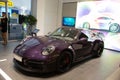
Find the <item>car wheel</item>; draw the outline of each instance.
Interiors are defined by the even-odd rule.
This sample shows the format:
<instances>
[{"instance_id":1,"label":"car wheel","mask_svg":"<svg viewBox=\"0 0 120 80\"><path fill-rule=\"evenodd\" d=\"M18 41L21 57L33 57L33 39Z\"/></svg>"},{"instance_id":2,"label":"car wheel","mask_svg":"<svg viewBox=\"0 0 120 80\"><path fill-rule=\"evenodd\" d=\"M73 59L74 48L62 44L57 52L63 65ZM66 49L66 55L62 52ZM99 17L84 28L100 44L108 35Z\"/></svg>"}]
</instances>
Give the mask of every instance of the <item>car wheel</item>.
<instances>
[{"instance_id":1,"label":"car wheel","mask_svg":"<svg viewBox=\"0 0 120 80\"><path fill-rule=\"evenodd\" d=\"M70 69L72 62L72 56L70 52L66 51L62 52L62 53L59 57L57 63L57 71L61 73L68 71Z\"/></svg>"},{"instance_id":2,"label":"car wheel","mask_svg":"<svg viewBox=\"0 0 120 80\"><path fill-rule=\"evenodd\" d=\"M110 25L109 30L109 31L114 32L118 32L120 29L120 25L116 23L114 23Z\"/></svg>"},{"instance_id":3,"label":"car wheel","mask_svg":"<svg viewBox=\"0 0 120 80\"><path fill-rule=\"evenodd\" d=\"M96 42L94 46L94 50L92 51L93 53L93 57L100 57L102 54L104 47L104 43L102 42Z\"/></svg>"},{"instance_id":4,"label":"car wheel","mask_svg":"<svg viewBox=\"0 0 120 80\"><path fill-rule=\"evenodd\" d=\"M89 29L90 28L90 24L88 22L84 22L83 24L83 28Z\"/></svg>"}]
</instances>

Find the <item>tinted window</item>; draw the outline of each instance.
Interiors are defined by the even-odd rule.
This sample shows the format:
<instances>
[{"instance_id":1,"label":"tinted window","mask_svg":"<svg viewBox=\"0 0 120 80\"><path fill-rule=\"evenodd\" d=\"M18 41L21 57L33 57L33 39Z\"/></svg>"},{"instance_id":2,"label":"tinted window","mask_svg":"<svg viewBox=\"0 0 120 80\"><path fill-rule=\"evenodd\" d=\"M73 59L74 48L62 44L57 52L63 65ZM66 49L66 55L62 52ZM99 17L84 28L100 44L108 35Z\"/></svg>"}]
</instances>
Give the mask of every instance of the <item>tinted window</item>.
<instances>
[{"instance_id":1,"label":"tinted window","mask_svg":"<svg viewBox=\"0 0 120 80\"><path fill-rule=\"evenodd\" d=\"M85 34L81 32L80 37L79 35L79 39L84 38L88 38Z\"/></svg>"},{"instance_id":2,"label":"tinted window","mask_svg":"<svg viewBox=\"0 0 120 80\"><path fill-rule=\"evenodd\" d=\"M51 36L59 38L63 38L67 40L73 40L77 34L78 32L78 30L69 28L60 28L58 29L48 36Z\"/></svg>"}]
</instances>

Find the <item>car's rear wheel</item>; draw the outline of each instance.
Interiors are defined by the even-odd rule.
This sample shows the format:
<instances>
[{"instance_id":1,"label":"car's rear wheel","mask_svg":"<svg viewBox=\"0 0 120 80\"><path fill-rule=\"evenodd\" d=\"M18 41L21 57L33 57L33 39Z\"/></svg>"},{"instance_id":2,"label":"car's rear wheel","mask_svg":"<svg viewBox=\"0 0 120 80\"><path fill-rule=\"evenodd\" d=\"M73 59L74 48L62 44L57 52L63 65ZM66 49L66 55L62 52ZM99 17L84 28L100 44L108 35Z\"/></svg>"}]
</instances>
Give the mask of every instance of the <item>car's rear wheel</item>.
<instances>
[{"instance_id":1,"label":"car's rear wheel","mask_svg":"<svg viewBox=\"0 0 120 80\"><path fill-rule=\"evenodd\" d=\"M94 50L92 51L93 55L93 57L100 57L102 54L104 47L104 43L102 42L96 42L94 46Z\"/></svg>"},{"instance_id":2,"label":"car's rear wheel","mask_svg":"<svg viewBox=\"0 0 120 80\"><path fill-rule=\"evenodd\" d=\"M109 30L109 31L114 32L118 32L120 29L120 25L116 23L114 23L110 25Z\"/></svg>"},{"instance_id":3,"label":"car's rear wheel","mask_svg":"<svg viewBox=\"0 0 120 80\"><path fill-rule=\"evenodd\" d=\"M68 71L71 67L72 61L72 56L70 52L66 51L62 52L62 53L59 57L57 63L57 71L61 73Z\"/></svg>"}]
</instances>

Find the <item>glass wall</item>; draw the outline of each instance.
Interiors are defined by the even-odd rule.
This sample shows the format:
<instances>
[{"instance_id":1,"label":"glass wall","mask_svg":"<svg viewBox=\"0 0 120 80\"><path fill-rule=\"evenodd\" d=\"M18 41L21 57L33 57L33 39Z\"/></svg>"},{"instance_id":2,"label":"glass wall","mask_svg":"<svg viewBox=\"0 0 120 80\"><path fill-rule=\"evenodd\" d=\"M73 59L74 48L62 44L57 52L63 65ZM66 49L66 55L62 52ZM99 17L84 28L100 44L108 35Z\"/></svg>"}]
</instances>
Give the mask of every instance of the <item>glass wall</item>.
<instances>
[{"instance_id":1,"label":"glass wall","mask_svg":"<svg viewBox=\"0 0 120 80\"><path fill-rule=\"evenodd\" d=\"M21 18L21 16L25 16L30 14L31 12L31 0L8 0L8 10L7 8L8 14L8 20L9 18L8 25L8 40L16 40L23 39L25 35L25 30L27 29L24 29L28 27L26 26L22 26L26 24L20 23L23 18ZM6 11L5 7L4 2L0 2L1 3L3 4L0 4L0 18L2 18L2 12L5 12ZM0 35L0 40L2 40L1 37Z\"/></svg>"}]
</instances>

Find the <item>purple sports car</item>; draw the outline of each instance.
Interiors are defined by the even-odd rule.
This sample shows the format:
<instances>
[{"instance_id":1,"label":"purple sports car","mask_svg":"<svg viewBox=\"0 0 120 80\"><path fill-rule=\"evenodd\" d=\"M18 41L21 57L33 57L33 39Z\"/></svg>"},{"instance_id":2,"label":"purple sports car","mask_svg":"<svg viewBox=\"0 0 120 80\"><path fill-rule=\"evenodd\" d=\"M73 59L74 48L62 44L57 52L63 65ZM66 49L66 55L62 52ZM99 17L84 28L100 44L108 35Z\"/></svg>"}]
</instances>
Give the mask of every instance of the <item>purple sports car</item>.
<instances>
[{"instance_id":1,"label":"purple sports car","mask_svg":"<svg viewBox=\"0 0 120 80\"><path fill-rule=\"evenodd\" d=\"M76 62L80 61L86 58L91 56L94 57L100 57L103 51L104 47L104 43L102 39L99 35L98 33L93 33L92 31L88 30L79 29L64 27L60 27L50 34L45 36L32 36L24 39L21 43L17 45L13 52L14 54L14 58L13 60L16 67L24 71L31 72L35 72L44 73L53 71L64 72L68 71L71 67L72 64Z\"/></svg>"}]
</instances>

